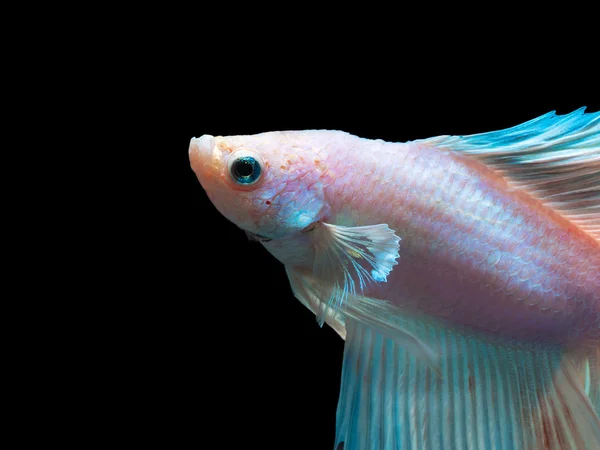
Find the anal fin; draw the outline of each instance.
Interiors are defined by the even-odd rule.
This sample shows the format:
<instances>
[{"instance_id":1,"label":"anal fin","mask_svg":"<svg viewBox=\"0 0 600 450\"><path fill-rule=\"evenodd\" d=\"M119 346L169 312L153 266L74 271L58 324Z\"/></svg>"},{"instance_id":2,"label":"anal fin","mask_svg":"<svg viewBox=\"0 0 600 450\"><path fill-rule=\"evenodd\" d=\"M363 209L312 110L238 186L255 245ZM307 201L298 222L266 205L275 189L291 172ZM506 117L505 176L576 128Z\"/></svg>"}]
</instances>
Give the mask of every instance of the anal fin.
<instances>
[{"instance_id":1,"label":"anal fin","mask_svg":"<svg viewBox=\"0 0 600 450\"><path fill-rule=\"evenodd\" d=\"M581 382L588 397L597 414L600 416L600 347L582 348L574 355L573 360L576 367L579 371Z\"/></svg>"},{"instance_id":2,"label":"anal fin","mask_svg":"<svg viewBox=\"0 0 600 450\"><path fill-rule=\"evenodd\" d=\"M438 325L416 326L413 331L419 339L439 349L441 356L438 375L426 362L414 356L395 341L356 320L347 319L342 384L338 406L335 449L342 443L344 450L464 449L475 450L600 449L600 421L582 386L578 372L561 348L537 344L493 342Z\"/></svg>"}]
</instances>

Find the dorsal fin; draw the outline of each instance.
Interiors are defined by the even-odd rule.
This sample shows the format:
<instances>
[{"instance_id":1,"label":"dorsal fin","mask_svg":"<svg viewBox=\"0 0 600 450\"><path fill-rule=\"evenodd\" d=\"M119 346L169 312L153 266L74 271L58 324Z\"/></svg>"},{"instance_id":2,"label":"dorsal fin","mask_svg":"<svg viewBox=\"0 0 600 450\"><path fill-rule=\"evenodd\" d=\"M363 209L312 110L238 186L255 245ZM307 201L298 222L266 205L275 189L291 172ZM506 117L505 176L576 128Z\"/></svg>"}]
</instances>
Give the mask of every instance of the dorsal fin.
<instances>
[{"instance_id":1,"label":"dorsal fin","mask_svg":"<svg viewBox=\"0 0 600 450\"><path fill-rule=\"evenodd\" d=\"M585 106L568 114L558 115L553 111L522 124L502 130L463 136L440 136L418 141L426 144L467 154L478 159L501 173L511 185L523 190L542 201L546 205L556 210L600 242L600 112L585 113Z\"/></svg>"}]
</instances>

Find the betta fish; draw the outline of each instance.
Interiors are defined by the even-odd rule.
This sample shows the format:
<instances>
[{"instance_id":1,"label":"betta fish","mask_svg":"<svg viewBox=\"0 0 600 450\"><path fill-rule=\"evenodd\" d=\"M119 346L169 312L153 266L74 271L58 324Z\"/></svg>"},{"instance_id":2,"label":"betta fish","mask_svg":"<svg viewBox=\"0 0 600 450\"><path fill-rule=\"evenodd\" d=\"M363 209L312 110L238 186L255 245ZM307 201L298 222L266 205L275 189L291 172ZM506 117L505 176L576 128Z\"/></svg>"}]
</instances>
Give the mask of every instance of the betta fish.
<instances>
[{"instance_id":1,"label":"betta fish","mask_svg":"<svg viewBox=\"0 0 600 450\"><path fill-rule=\"evenodd\" d=\"M283 264L295 297L315 314L319 325L328 324L345 340L334 448L347 450L462 449L479 450L600 449L600 112L589 113L584 108L559 116L554 111L506 129L469 135L443 135L406 142L384 142L333 130L279 131L225 137L205 135L191 140L189 154L191 166L208 197L220 213L260 243Z\"/></svg>"}]
</instances>

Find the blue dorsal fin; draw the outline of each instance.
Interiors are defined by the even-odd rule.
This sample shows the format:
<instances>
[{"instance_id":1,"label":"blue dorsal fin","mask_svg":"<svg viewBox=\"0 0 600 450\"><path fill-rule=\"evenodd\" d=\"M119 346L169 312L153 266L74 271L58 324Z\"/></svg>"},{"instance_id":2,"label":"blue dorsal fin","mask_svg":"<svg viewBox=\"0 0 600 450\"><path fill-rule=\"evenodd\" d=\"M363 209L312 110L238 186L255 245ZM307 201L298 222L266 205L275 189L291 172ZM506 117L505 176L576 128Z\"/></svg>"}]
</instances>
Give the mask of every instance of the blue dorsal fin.
<instances>
[{"instance_id":1,"label":"blue dorsal fin","mask_svg":"<svg viewBox=\"0 0 600 450\"><path fill-rule=\"evenodd\" d=\"M585 113L585 106L568 114L558 115L553 111L529 121L507 129L463 136L440 136L416 141L424 144L451 150L472 156L502 174L512 186L523 190L542 201L547 206L558 211L597 240L600 240L600 112Z\"/></svg>"}]
</instances>

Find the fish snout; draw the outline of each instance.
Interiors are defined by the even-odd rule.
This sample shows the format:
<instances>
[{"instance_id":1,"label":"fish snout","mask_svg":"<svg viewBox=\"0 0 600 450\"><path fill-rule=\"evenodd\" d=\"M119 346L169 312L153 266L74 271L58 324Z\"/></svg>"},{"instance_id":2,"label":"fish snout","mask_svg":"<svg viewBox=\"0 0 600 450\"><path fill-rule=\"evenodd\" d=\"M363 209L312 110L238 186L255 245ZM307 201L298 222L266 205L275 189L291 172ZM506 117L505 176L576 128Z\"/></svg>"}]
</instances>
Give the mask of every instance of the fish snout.
<instances>
[{"instance_id":1,"label":"fish snout","mask_svg":"<svg viewBox=\"0 0 600 450\"><path fill-rule=\"evenodd\" d=\"M199 138L192 138L190 142L189 151L190 157L192 157L193 153L197 153L197 156L204 159L210 157L213 149L214 136L208 135L204 135Z\"/></svg>"},{"instance_id":2,"label":"fish snout","mask_svg":"<svg viewBox=\"0 0 600 450\"><path fill-rule=\"evenodd\" d=\"M191 167L198 177L200 179L205 176L208 167L210 163L214 147L214 137L210 135L204 135L199 138L192 138L188 150Z\"/></svg>"}]
</instances>

